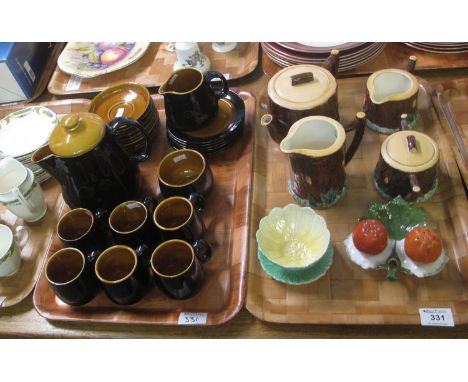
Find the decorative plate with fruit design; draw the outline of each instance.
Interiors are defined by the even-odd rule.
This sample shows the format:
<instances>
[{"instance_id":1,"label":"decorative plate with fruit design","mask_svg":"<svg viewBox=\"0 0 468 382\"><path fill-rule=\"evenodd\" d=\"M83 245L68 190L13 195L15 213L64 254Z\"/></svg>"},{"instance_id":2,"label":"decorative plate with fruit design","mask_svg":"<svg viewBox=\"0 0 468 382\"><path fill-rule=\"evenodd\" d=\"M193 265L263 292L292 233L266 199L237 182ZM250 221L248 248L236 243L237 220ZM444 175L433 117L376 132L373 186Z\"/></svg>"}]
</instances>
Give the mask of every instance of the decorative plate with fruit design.
<instances>
[{"instance_id":1,"label":"decorative plate with fruit design","mask_svg":"<svg viewBox=\"0 0 468 382\"><path fill-rule=\"evenodd\" d=\"M63 72L83 78L90 78L99 76L114 71L121 69L133 63L144 55L150 43L132 42L71 42L65 47L58 60L58 66Z\"/></svg>"},{"instance_id":2,"label":"decorative plate with fruit design","mask_svg":"<svg viewBox=\"0 0 468 382\"><path fill-rule=\"evenodd\" d=\"M432 226L428 223L425 211L421 208L410 207L408 203L399 196L386 204L371 203L366 216L362 217L350 235L345 239L344 243L347 255L353 262L365 269L387 269L387 278L395 280L398 272L410 273L418 277L425 277L432 276L442 271L449 258L444 251L442 239Z\"/></svg>"}]
</instances>

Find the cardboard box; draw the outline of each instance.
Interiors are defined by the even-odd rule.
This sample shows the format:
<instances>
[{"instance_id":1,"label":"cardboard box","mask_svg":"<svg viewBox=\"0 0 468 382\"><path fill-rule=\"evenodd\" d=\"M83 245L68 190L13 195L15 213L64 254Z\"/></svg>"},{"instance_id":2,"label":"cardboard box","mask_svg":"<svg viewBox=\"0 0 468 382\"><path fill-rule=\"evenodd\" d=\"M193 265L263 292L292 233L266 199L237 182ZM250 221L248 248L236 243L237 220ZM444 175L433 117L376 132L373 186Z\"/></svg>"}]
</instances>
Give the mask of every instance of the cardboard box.
<instances>
[{"instance_id":1,"label":"cardboard box","mask_svg":"<svg viewBox=\"0 0 468 382\"><path fill-rule=\"evenodd\" d=\"M2 42L0 45L0 103L6 103L22 101L26 100L32 97L43 72L49 56L53 49L54 43L32 42Z\"/></svg>"}]
</instances>

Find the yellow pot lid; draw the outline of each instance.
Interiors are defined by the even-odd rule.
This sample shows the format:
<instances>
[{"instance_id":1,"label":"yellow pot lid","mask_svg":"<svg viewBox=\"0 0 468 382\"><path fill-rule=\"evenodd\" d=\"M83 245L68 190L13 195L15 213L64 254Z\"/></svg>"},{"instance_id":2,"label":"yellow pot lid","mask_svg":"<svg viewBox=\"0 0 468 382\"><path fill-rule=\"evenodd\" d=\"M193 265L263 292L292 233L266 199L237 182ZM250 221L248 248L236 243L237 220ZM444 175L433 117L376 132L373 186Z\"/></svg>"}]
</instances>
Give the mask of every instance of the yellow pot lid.
<instances>
[{"instance_id":1,"label":"yellow pot lid","mask_svg":"<svg viewBox=\"0 0 468 382\"><path fill-rule=\"evenodd\" d=\"M72 113L64 116L57 127L53 131L49 139L49 147L53 154L60 157L73 157L81 155L91 150L99 144L103 138L105 133L105 123L102 118L95 114L91 113Z\"/></svg>"},{"instance_id":2,"label":"yellow pot lid","mask_svg":"<svg viewBox=\"0 0 468 382\"><path fill-rule=\"evenodd\" d=\"M427 135L420 132L404 130L393 134L386 138L381 147L381 154L386 163L398 170L412 173L424 171L434 166L439 161L439 150L434 140Z\"/></svg>"},{"instance_id":3,"label":"yellow pot lid","mask_svg":"<svg viewBox=\"0 0 468 382\"><path fill-rule=\"evenodd\" d=\"M304 110L314 108L326 102L332 95L336 93L337 85L336 80L329 71L319 66L307 64L291 66L283 69L270 79L268 86L268 94L271 100L282 107L293 110Z\"/></svg>"}]
</instances>

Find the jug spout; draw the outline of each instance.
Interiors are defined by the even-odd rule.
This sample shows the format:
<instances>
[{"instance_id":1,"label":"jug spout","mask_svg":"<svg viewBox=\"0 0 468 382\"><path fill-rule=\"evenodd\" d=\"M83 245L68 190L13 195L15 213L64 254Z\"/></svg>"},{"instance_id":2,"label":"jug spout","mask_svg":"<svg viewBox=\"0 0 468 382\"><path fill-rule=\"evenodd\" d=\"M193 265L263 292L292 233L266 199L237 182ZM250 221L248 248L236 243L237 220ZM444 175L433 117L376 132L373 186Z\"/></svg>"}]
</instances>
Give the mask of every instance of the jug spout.
<instances>
[{"instance_id":1,"label":"jug spout","mask_svg":"<svg viewBox=\"0 0 468 382\"><path fill-rule=\"evenodd\" d=\"M331 51L330 55L322 65L322 67L326 69L331 72L333 76L336 76L338 69L340 57L340 51L336 49L335 49Z\"/></svg>"},{"instance_id":2,"label":"jug spout","mask_svg":"<svg viewBox=\"0 0 468 382\"><path fill-rule=\"evenodd\" d=\"M413 55L414 56L410 56L407 64L406 69L408 72L413 73L416 67L417 57Z\"/></svg>"},{"instance_id":3,"label":"jug spout","mask_svg":"<svg viewBox=\"0 0 468 382\"><path fill-rule=\"evenodd\" d=\"M33 163L38 165L54 177L56 177L56 171L57 167L56 162L56 156L52 152L47 144L36 150L33 154L31 158Z\"/></svg>"},{"instance_id":4,"label":"jug spout","mask_svg":"<svg viewBox=\"0 0 468 382\"><path fill-rule=\"evenodd\" d=\"M287 135L280 143L280 150L286 154L295 154L304 155L310 157L321 157L329 155L337 151L343 146L345 139L345 133L344 129L340 123L330 118L322 116L312 116L301 119L292 125Z\"/></svg>"}]
</instances>

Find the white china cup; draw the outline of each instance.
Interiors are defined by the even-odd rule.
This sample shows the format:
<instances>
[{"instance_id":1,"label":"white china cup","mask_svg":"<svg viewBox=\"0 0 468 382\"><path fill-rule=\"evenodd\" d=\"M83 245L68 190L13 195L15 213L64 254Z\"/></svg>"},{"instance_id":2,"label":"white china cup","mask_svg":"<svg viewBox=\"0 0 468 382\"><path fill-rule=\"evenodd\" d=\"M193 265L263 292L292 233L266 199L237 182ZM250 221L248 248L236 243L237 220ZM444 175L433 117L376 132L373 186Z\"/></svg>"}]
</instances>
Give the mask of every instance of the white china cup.
<instances>
[{"instance_id":1,"label":"white china cup","mask_svg":"<svg viewBox=\"0 0 468 382\"><path fill-rule=\"evenodd\" d=\"M6 157L0 161L0 202L12 213L28 222L34 222L39 220L45 215L47 208L43 193L41 188L35 179L32 171L15 159L10 157Z\"/></svg>"},{"instance_id":2,"label":"white china cup","mask_svg":"<svg viewBox=\"0 0 468 382\"><path fill-rule=\"evenodd\" d=\"M25 228L22 226L17 226L14 233L11 228L0 223L0 277L5 277L14 275L19 269L21 263L20 250L26 243L28 239L28 234Z\"/></svg>"}]
</instances>

